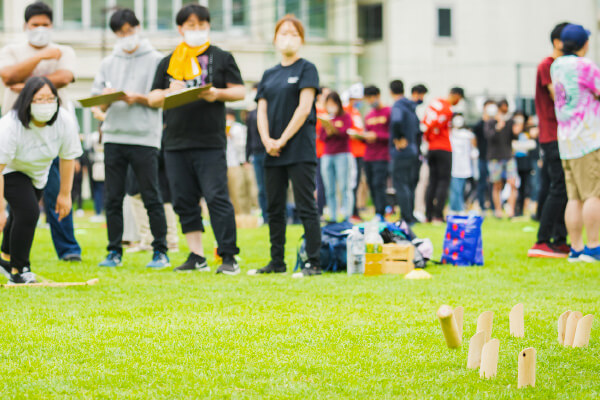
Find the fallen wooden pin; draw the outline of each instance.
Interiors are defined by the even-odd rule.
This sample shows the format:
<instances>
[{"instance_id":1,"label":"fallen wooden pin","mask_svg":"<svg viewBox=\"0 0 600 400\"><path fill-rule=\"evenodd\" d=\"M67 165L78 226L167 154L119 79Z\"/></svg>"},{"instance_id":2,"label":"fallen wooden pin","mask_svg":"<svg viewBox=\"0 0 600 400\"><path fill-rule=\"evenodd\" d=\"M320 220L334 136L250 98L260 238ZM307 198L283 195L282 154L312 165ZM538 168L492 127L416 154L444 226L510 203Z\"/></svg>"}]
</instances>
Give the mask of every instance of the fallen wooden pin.
<instances>
[{"instance_id":1,"label":"fallen wooden pin","mask_svg":"<svg viewBox=\"0 0 600 400\"><path fill-rule=\"evenodd\" d=\"M16 284L12 285L6 284L1 285L2 287L7 289L11 288L24 287L60 287L83 286L91 286L97 284L99 281L98 277L84 282L46 282L23 284Z\"/></svg>"},{"instance_id":2,"label":"fallen wooden pin","mask_svg":"<svg viewBox=\"0 0 600 400\"><path fill-rule=\"evenodd\" d=\"M536 352L535 348L527 348L519 353L518 362L518 388L522 388L528 386L535 387L536 369Z\"/></svg>"},{"instance_id":3,"label":"fallen wooden pin","mask_svg":"<svg viewBox=\"0 0 600 400\"><path fill-rule=\"evenodd\" d=\"M447 305L442 305L437 312L441 327L446 343L449 348L457 348L461 346L462 341L463 311L463 307L458 307L454 309Z\"/></svg>"}]
</instances>

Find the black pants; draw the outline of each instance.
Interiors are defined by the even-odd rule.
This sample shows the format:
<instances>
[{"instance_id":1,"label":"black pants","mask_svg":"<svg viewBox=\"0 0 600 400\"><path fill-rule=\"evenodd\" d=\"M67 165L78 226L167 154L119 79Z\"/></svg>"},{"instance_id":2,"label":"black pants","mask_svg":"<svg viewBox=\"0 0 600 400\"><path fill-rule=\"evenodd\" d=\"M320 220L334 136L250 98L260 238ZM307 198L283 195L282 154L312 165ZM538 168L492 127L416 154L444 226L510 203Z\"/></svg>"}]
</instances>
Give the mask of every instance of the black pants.
<instances>
[{"instance_id":1,"label":"black pants","mask_svg":"<svg viewBox=\"0 0 600 400\"><path fill-rule=\"evenodd\" d=\"M540 217L540 223L538 233L538 243L546 243L553 242L561 244L566 242L567 232L564 217L565 210L568 199L567 196L565 179L558 146L557 142L541 144L543 158L542 177L546 176L548 180L548 191L542 206Z\"/></svg>"},{"instance_id":2,"label":"black pants","mask_svg":"<svg viewBox=\"0 0 600 400\"><path fill-rule=\"evenodd\" d=\"M298 163L292 165L272 167L265 167L265 183L268 206L271 249L271 261L279 265L284 265L286 233L286 206L288 182L291 181L297 213L303 225L306 244L307 260L314 266L320 266L321 231L316 202L314 195L315 185L316 164L310 163Z\"/></svg>"},{"instance_id":3,"label":"black pants","mask_svg":"<svg viewBox=\"0 0 600 400\"><path fill-rule=\"evenodd\" d=\"M353 185L353 195L354 199L352 216L359 216L359 212L357 204L358 204L357 197L358 189L360 185L362 174L365 167L364 165L365 163L363 157L355 158L356 166L356 179Z\"/></svg>"},{"instance_id":4,"label":"black pants","mask_svg":"<svg viewBox=\"0 0 600 400\"><path fill-rule=\"evenodd\" d=\"M158 181L158 149L148 146L130 145L107 143L104 147L105 173L105 183L106 199L105 204L109 244L107 250L122 253L123 219L123 202L126 191L126 180L128 167L131 166L140 189L143 202L148 214L151 231L154 238L152 245L155 251L167 252L166 234L167 230L165 214Z\"/></svg>"},{"instance_id":5,"label":"black pants","mask_svg":"<svg viewBox=\"0 0 600 400\"><path fill-rule=\"evenodd\" d=\"M389 162L384 160L379 161L369 161L365 162L365 171L371 197L375 207L375 213L384 216L385 214L385 210L387 202L386 199L387 179L389 166Z\"/></svg>"},{"instance_id":6,"label":"black pants","mask_svg":"<svg viewBox=\"0 0 600 400\"><path fill-rule=\"evenodd\" d=\"M43 191L35 188L30 178L24 174L19 172L13 172L4 176L4 196L10 208L8 219L3 232L3 238L1 248L2 252L11 256L10 266L22 272L23 267L30 267L30 262L29 257L34 237L36 227L40 213L39 204Z\"/></svg>"},{"instance_id":7,"label":"black pants","mask_svg":"<svg viewBox=\"0 0 600 400\"><path fill-rule=\"evenodd\" d=\"M443 212L448 196L451 177L452 157L452 153L447 151L439 150L431 150L428 155L428 163L430 171L428 186L426 192L426 216L428 220L439 219L443 219Z\"/></svg>"},{"instance_id":8,"label":"black pants","mask_svg":"<svg viewBox=\"0 0 600 400\"><path fill-rule=\"evenodd\" d=\"M516 207L516 215L523 215L525 211L524 208L525 199L530 197L530 181L532 170L517 170L520 178L520 185L518 191L518 197Z\"/></svg>"},{"instance_id":9,"label":"black pants","mask_svg":"<svg viewBox=\"0 0 600 400\"><path fill-rule=\"evenodd\" d=\"M417 157L404 157L394 156L392 159L392 169L393 185L396 193L396 197L400 210L400 214L403 220L410 224L416 222L416 219L413 214L414 210L414 199L415 195L414 188L414 180L415 170L419 167L419 163Z\"/></svg>"},{"instance_id":10,"label":"black pants","mask_svg":"<svg viewBox=\"0 0 600 400\"><path fill-rule=\"evenodd\" d=\"M202 197L206 199L211 223L218 246L217 252L221 257L225 255L235 255L239 253L237 245L235 213L230 199L228 190L227 169L225 149L190 149L192 150L165 151L165 165L171 192L174 210L178 214L183 233L199 231L204 231L201 210L199 203Z\"/></svg>"}]
</instances>

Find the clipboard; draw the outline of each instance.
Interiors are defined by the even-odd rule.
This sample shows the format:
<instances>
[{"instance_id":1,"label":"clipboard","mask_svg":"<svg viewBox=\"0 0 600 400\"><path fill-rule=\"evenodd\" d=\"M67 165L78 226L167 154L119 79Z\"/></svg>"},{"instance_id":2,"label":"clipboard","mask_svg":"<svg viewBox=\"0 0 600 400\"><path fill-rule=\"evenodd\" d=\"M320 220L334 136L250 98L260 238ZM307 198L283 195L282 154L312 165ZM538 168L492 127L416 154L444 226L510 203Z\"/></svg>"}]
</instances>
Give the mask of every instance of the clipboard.
<instances>
[{"instance_id":1,"label":"clipboard","mask_svg":"<svg viewBox=\"0 0 600 400\"><path fill-rule=\"evenodd\" d=\"M324 128L328 130L332 130L335 129L335 128L330 119L317 116L317 118L321 123Z\"/></svg>"},{"instance_id":2,"label":"clipboard","mask_svg":"<svg viewBox=\"0 0 600 400\"><path fill-rule=\"evenodd\" d=\"M113 102L126 95L123 91L118 91L118 92L107 94L94 96L78 100L82 107L90 107L102 105L109 104Z\"/></svg>"},{"instance_id":3,"label":"clipboard","mask_svg":"<svg viewBox=\"0 0 600 400\"><path fill-rule=\"evenodd\" d=\"M201 93L212 88L212 84L208 84L203 86L194 88L185 89L176 93L171 94L166 96L164 101L163 110L166 110L182 106L199 100L198 96Z\"/></svg>"}]
</instances>

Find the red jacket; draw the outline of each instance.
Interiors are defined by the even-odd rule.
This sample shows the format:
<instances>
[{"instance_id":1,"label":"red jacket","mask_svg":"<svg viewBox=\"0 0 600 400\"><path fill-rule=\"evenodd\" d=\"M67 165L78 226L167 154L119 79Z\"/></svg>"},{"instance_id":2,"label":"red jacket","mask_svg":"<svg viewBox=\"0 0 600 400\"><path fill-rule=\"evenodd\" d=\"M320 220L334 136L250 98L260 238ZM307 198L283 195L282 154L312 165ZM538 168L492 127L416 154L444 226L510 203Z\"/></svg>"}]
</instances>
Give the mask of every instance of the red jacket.
<instances>
[{"instance_id":1,"label":"red jacket","mask_svg":"<svg viewBox=\"0 0 600 400\"><path fill-rule=\"evenodd\" d=\"M445 99L440 98L431 102L427 109L423 123L426 127L424 134L425 139L429 145L429 150L442 150L450 152L452 151L450 140L450 125L453 114L450 103Z\"/></svg>"}]
</instances>

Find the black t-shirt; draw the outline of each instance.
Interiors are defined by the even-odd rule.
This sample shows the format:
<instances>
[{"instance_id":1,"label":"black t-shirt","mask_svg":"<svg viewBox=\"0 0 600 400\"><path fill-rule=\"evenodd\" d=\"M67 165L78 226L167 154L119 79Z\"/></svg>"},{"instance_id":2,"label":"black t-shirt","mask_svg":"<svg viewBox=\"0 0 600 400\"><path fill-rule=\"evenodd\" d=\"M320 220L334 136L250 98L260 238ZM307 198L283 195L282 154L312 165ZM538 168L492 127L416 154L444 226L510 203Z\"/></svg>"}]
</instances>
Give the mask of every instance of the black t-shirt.
<instances>
[{"instance_id":1,"label":"black t-shirt","mask_svg":"<svg viewBox=\"0 0 600 400\"><path fill-rule=\"evenodd\" d=\"M164 111L165 130L163 142L164 150L180 150L198 148L226 148L225 119L225 103L218 101L212 103L202 100ZM211 82L214 88L226 88L228 84L243 84L239 68L231 54L215 46L210 46L198 59L202 71L200 76L185 82L188 88L202 86ZM169 88L170 84L174 79L167 73L172 53L159 63L151 90Z\"/></svg>"},{"instance_id":2,"label":"black t-shirt","mask_svg":"<svg viewBox=\"0 0 600 400\"><path fill-rule=\"evenodd\" d=\"M280 64L265 71L257 89L256 100L265 99L268 104L267 111L270 137L278 139L290 122L299 104L301 90L307 88L317 89L319 85L319 79L316 67L306 59L300 59L293 64L285 67ZM277 166L288 165L303 162L317 162L316 151L316 110L313 102L311 113L303 125L282 150L279 157L266 156L265 166Z\"/></svg>"},{"instance_id":3,"label":"black t-shirt","mask_svg":"<svg viewBox=\"0 0 600 400\"><path fill-rule=\"evenodd\" d=\"M487 160L487 140L484 133L484 129L485 121L481 118L473 128L473 133L475 134L479 153L479 160Z\"/></svg>"}]
</instances>

